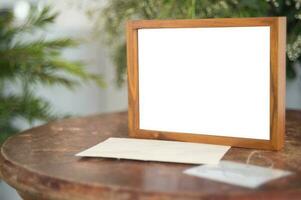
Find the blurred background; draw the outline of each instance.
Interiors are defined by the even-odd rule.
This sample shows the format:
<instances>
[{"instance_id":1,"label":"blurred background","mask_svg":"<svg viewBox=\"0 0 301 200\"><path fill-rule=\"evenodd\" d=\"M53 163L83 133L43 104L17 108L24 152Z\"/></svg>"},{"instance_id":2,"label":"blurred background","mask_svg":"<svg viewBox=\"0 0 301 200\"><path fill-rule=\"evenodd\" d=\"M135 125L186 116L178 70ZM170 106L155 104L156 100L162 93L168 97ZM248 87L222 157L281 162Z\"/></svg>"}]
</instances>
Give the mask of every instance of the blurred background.
<instances>
[{"instance_id":1,"label":"blurred background","mask_svg":"<svg viewBox=\"0 0 301 200\"><path fill-rule=\"evenodd\" d=\"M301 73L300 69L301 51L301 23L300 0L182 0L89 0L0 0L0 144L9 136L29 128L57 119L68 117L89 115L107 112L127 110L126 64L125 31L125 21L129 19L181 19L227 17L287 16L288 23L287 52L287 109L301 109ZM0 199L8 200L20 199L16 192L2 181L0 181Z\"/></svg>"}]
</instances>

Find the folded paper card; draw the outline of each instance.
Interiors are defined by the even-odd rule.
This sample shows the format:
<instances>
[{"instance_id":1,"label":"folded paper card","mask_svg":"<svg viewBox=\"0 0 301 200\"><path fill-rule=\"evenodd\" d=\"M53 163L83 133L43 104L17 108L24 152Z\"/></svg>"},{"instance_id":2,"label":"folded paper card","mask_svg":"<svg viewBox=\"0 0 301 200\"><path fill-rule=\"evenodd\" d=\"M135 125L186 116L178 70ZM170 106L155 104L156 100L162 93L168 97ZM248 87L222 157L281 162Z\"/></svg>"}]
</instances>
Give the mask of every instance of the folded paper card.
<instances>
[{"instance_id":1,"label":"folded paper card","mask_svg":"<svg viewBox=\"0 0 301 200\"><path fill-rule=\"evenodd\" d=\"M217 181L231 184L249 188L255 188L265 183L274 179L280 178L292 174L292 172L276 169L257 166L248 164L244 164L235 162L227 161L222 161L216 165L204 165L187 169L183 172L186 174Z\"/></svg>"},{"instance_id":2,"label":"folded paper card","mask_svg":"<svg viewBox=\"0 0 301 200\"><path fill-rule=\"evenodd\" d=\"M172 162L176 163L199 164L217 164L224 155L228 150L231 146L212 145L208 144L192 143L182 142L168 141L145 139L123 138L110 138L105 141L98 144L80 153L76 154L76 156L89 157L97 157L112 158L125 159L138 160L149 161Z\"/></svg>"}]
</instances>

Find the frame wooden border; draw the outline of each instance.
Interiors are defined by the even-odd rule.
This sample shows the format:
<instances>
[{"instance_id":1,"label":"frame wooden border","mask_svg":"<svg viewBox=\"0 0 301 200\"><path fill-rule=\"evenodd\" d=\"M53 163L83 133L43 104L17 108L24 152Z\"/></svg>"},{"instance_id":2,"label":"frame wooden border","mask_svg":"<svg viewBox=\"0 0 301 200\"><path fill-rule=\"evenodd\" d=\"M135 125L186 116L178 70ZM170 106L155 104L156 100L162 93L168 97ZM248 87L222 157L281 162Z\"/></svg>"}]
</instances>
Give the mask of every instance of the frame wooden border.
<instances>
[{"instance_id":1,"label":"frame wooden border","mask_svg":"<svg viewBox=\"0 0 301 200\"><path fill-rule=\"evenodd\" d=\"M284 146L285 123L285 83L286 73L285 69L286 61L285 53L286 49L286 17L266 17L262 18L233 18L211 19L176 20L140 20L127 22L127 52L129 105L128 116L129 135L132 137L170 140L207 143L212 144L228 145L238 147L254 148L272 150L280 150ZM157 28L184 28L207 27L247 27L249 26L270 26L270 114L270 140L250 139L231 137L204 135L185 133L180 133L166 132L151 130L144 130L139 128L139 101L138 62L138 29Z\"/></svg>"}]
</instances>

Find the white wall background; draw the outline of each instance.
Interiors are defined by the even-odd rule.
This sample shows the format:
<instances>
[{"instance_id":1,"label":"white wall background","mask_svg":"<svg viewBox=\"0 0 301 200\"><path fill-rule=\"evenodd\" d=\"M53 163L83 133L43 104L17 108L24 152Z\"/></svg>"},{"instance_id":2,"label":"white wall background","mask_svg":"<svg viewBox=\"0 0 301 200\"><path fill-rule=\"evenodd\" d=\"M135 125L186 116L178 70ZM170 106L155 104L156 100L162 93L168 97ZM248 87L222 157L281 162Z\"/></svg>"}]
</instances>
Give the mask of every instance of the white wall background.
<instances>
[{"instance_id":1,"label":"white wall background","mask_svg":"<svg viewBox=\"0 0 301 200\"><path fill-rule=\"evenodd\" d=\"M72 91L60 86L48 87L40 87L36 90L37 94L49 100L55 109L54 112L80 116L88 115L105 112L109 112L125 110L127 109L127 94L126 85L119 89L115 83L115 70L108 54L107 48L103 46L100 38L93 37L93 25L85 13L84 9L79 8L78 4L84 7L89 6L90 8L94 4L99 7L104 6L107 0L98 1L96 2L92 0L76 1L66 0L62 1L58 0L48 0L40 1L32 0L28 2L47 4L51 4L55 10L61 12L53 26L47 28L47 33L44 34L46 38L69 37L80 39L82 42L80 46L72 49L68 49L63 52L64 57L71 60L80 60L87 64L87 70L94 73L102 74L107 84L105 89L100 88L94 84L90 83L84 84ZM16 125L23 129L30 128L29 125L21 120L17 120ZM14 4L8 0L9 4ZM37 126L39 123L35 123Z\"/></svg>"},{"instance_id":2,"label":"white wall background","mask_svg":"<svg viewBox=\"0 0 301 200\"><path fill-rule=\"evenodd\" d=\"M101 89L96 86L91 84L82 86L73 91L60 87L46 88L40 87L37 91L38 94L48 99L54 106L56 111L79 115L88 115L98 113L115 111L126 110L127 106L127 91L125 86L119 89L114 85L114 68L109 58L107 50L101 43L100 39L92 39L91 35L92 29L92 24L87 18L83 10L78 9L74 4L78 3L91 5L96 2L92 0L46 0L42 2L47 2L53 5L56 10L60 11L60 14L55 24L48 31L47 37L56 37L65 36L85 39L86 43L75 49L66 50L64 53L65 57L71 59L81 59L87 63L89 71L103 74L108 85L107 89ZM287 107L294 109L301 109L301 74L299 69L298 78L287 83ZM20 199L13 189L8 186L3 182L0 181L0 200L15 200ZM18 0L0 0L0 7L10 6ZM98 0L96 5L105 5L108 0ZM23 129L28 128L28 125L21 122L17 122ZM28 1L36 3L41 1L35 0L30 0ZM70 6L71 1L73 6Z\"/></svg>"},{"instance_id":3,"label":"white wall background","mask_svg":"<svg viewBox=\"0 0 301 200\"><path fill-rule=\"evenodd\" d=\"M70 91L60 87L51 88L49 89L41 88L38 93L51 101L54 106L59 111L81 115L96 114L94 113L117 111L127 109L127 96L126 87L121 88L117 88L114 79L115 72L105 47L103 46L100 38L92 38L92 26L91 21L88 20L83 10L77 9L76 6L70 7L70 1L58 1L53 0L49 2L52 3L55 9L61 13L53 26L49 32L49 37L56 37L65 36L83 39L84 43L79 48L67 50L64 54L66 58L75 60L79 59L84 61L87 65L89 71L97 73L103 74L108 86L106 89L101 89L95 85L91 84L88 84L76 89L75 91ZM99 1L98 5L105 4L106 1ZM82 1L91 4L96 2L94 1Z\"/></svg>"},{"instance_id":4,"label":"white wall background","mask_svg":"<svg viewBox=\"0 0 301 200\"><path fill-rule=\"evenodd\" d=\"M300 110L301 108L301 66L300 64L295 66L296 72L297 70L297 75L296 79L292 80L288 80L286 83L286 107L289 109L295 109Z\"/></svg>"},{"instance_id":5,"label":"white wall background","mask_svg":"<svg viewBox=\"0 0 301 200\"><path fill-rule=\"evenodd\" d=\"M79 60L79 59L87 63L87 69L92 72L103 74L104 77L108 86L107 88L102 89L92 84L85 84L73 91L70 91L62 87L55 87L49 88L42 87L38 88L37 93L51 102L56 111L63 113L67 113L82 116L105 112L122 111L127 109L127 93L126 86L118 89L114 81L115 77L114 67L109 58L108 52L102 44L101 39L92 38L92 25L85 14L83 10L77 8L75 2L83 4L91 4L96 2L92 0L84 1L79 0L73 1L47 0L60 14L53 26L49 27L46 37L52 38L64 36L84 39L84 43L77 48L73 49L69 49L64 52L64 56L69 59ZM20 199L14 190L1 180L0 182L0 200L15 200ZM18 1L10 0L0 0L0 7L9 6ZM29 128L29 125L21 121L16 121L17 125L24 129ZM104 0L99 0L96 5L103 5L107 2ZM37 1L29 1L32 2L39 2Z\"/></svg>"}]
</instances>

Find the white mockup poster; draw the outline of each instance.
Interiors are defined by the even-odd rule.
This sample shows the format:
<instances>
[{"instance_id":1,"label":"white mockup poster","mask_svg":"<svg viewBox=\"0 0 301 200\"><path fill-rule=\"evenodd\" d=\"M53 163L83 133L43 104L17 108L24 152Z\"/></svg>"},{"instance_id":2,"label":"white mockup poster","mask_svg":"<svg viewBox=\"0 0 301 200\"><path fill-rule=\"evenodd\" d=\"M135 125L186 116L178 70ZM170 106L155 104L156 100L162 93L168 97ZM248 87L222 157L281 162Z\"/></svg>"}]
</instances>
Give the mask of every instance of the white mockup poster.
<instances>
[{"instance_id":1,"label":"white mockup poster","mask_svg":"<svg viewBox=\"0 0 301 200\"><path fill-rule=\"evenodd\" d=\"M266 140L270 140L270 26L255 26L253 27L226 27L204 28L174 28L138 29L139 101L139 119L140 129L159 131L176 132L242 138L248 138Z\"/></svg>"}]
</instances>

